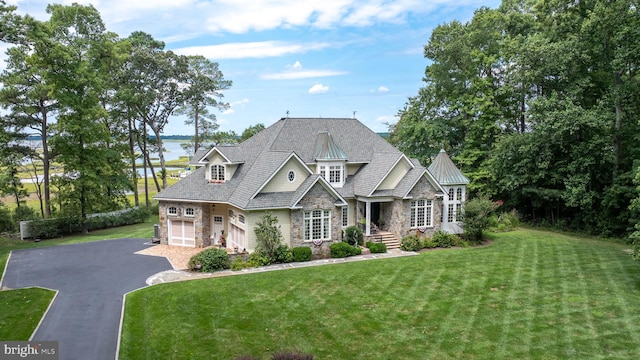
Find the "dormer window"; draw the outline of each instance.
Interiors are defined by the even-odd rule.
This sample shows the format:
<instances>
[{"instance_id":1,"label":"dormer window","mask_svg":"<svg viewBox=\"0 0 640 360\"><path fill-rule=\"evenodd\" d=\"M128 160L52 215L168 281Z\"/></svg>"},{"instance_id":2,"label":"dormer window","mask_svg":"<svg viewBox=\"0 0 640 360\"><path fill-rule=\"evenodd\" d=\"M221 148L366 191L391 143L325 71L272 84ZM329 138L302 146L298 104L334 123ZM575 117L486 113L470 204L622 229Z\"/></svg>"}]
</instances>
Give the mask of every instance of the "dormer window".
<instances>
[{"instance_id":1,"label":"dormer window","mask_svg":"<svg viewBox=\"0 0 640 360\"><path fill-rule=\"evenodd\" d=\"M210 171L211 171L210 175L210 179L212 180L221 181L225 181L225 173L226 173L224 165L211 165Z\"/></svg>"},{"instance_id":2,"label":"dormer window","mask_svg":"<svg viewBox=\"0 0 640 360\"><path fill-rule=\"evenodd\" d=\"M318 173L326 179L333 187L338 188L342 187L344 183L344 162L332 162L330 163L326 163L318 164Z\"/></svg>"}]
</instances>

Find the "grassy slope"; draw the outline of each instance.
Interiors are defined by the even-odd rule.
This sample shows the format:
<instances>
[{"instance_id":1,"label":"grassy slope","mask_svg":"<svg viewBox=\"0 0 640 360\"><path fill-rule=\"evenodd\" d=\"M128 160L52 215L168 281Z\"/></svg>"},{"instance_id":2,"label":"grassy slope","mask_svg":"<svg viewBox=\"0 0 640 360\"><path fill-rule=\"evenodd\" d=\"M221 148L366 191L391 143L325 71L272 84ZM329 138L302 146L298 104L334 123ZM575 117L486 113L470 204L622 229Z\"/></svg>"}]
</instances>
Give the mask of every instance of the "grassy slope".
<instances>
[{"instance_id":1,"label":"grassy slope","mask_svg":"<svg viewBox=\"0 0 640 360\"><path fill-rule=\"evenodd\" d=\"M53 291L34 288L4 291L0 291L0 340L28 340L54 295ZM0 278L5 268L9 252L13 250L92 241L122 238L151 238L153 234L153 224L158 222L157 216L153 216L144 223L96 231L88 235L79 235L66 237L39 242L15 240L0 238Z\"/></svg>"},{"instance_id":2,"label":"grassy slope","mask_svg":"<svg viewBox=\"0 0 640 360\"><path fill-rule=\"evenodd\" d=\"M313 354L319 359L485 359L640 358L640 263L632 261L620 244L533 230L494 234L495 242L489 247L425 252L416 257L370 261L161 285L141 290L128 296L120 358L228 359L241 355L263 356L278 350L298 350Z\"/></svg>"}]
</instances>

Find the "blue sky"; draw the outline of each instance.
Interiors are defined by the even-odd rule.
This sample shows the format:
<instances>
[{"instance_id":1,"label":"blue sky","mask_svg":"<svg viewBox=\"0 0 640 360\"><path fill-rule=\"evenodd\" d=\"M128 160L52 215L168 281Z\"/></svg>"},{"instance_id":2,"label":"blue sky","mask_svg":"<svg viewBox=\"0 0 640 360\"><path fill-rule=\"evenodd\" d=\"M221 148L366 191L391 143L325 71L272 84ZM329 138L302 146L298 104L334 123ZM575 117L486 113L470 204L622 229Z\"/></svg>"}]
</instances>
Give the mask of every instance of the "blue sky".
<instances>
[{"instance_id":1,"label":"blue sky","mask_svg":"<svg viewBox=\"0 0 640 360\"><path fill-rule=\"evenodd\" d=\"M166 49L187 55L203 55L218 63L226 79L234 83L224 94L224 101L231 105L227 111L215 111L220 130L241 132L250 125L262 123L268 126L287 114L292 117L353 117L354 111L356 117L375 132L388 131L387 123L393 123L409 96L417 95L427 63L421 52L435 26L454 20L467 21L473 16L473 11L482 6L497 7L501 1L457 0L287 0L98 0L94 1L74 0L57 2L91 4L99 10L108 30L126 38L132 31L143 31L166 43ZM47 19L46 5L52 1L28 0L8 0L7 3L17 5L19 13L27 13L41 20ZM167 135L191 135L194 129L184 124L184 118L174 117L165 129Z\"/></svg>"}]
</instances>

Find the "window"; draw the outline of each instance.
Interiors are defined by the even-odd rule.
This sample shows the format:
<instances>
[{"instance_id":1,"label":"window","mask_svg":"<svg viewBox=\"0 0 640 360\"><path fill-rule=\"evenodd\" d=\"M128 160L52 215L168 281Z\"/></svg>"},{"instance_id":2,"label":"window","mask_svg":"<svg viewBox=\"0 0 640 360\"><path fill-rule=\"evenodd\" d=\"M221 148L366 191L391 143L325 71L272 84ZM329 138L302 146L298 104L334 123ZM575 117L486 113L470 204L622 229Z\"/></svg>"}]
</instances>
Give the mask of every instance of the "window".
<instances>
[{"instance_id":1,"label":"window","mask_svg":"<svg viewBox=\"0 0 640 360\"><path fill-rule=\"evenodd\" d=\"M454 210L454 205L452 204L448 204L447 215L447 221L451 223L452 222L454 222L456 218Z\"/></svg>"},{"instance_id":2,"label":"window","mask_svg":"<svg viewBox=\"0 0 640 360\"><path fill-rule=\"evenodd\" d=\"M223 165L211 165L211 180L225 181L225 166Z\"/></svg>"},{"instance_id":3,"label":"window","mask_svg":"<svg viewBox=\"0 0 640 360\"><path fill-rule=\"evenodd\" d=\"M347 227L348 225L348 206L347 208L346 206L342 208L342 227Z\"/></svg>"},{"instance_id":4,"label":"window","mask_svg":"<svg viewBox=\"0 0 640 360\"><path fill-rule=\"evenodd\" d=\"M287 177L289 182L293 182L295 179L296 175L295 171L291 170L288 173Z\"/></svg>"},{"instance_id":5,"label":"window","mask_svg":"<svg viewBox=\"0 0 640 360\"><path fill-rule=\"evenodd\" d=\"M229 218L235 218L235 212L231 209L229 209L228 214Z\"/></svg>"},{"instance_id":6,"label":"window","mask_svg":"<svg viewBox=\"0 0 640 360\"><path fill-rule=\"evenodd\" d=\"M193 217L195 215L194 208L188 207L189 208L185 208L185 216L188 216Z\"/></svg>"},{"instance_id":7,"label":"window","mask_svg":"<svg viewBox=\"0 0 640 360\"><path fill-rule=\"evenodd\" d=\"M341 184L342 182L342 166L337 165L335 166L333 165L329 167L329 182L332 184Z\"/></svg>"},{"instance_id":8,"label":"window","mask_svg":"<svg viewBox=\"0 0 640 360\"><path fill-rule=\"evenodd\" d=\"M464 200L462 198L462 188L457 188L456 199L456 200L460 201Z\"/></svg>"},{"instance_id":9,"label":"window","mask_svg":"<svg viewBox=\"0 0 640 360\"><path fill-rule=\"evenodd\" d=\"M239 213L238 218L239 223L244 224L245 224L245 216L241 214L240 215Z\"/></svg>"},{"instance_id":10,"label":"window","mask_svg":"<svg viewBox=\"0 0 640 360\"><path fill-rule=\"evenodd\" d=\"M412 227L432 226L432 200L417 200L415 201L411 201L411 213L410 226Z\"/></svg>"},{"instance_id":11,"label":"window","mask_svg":"<svg viewBox=\"0 0 640 360\"><path fill-rule=\"evenodd\" d=\"M454 189L452 188L450 188L448 194L448 199L449 201L453 201L454 199Z\"/></svg>"},{"instance_id":12,"label":"window","mask_svg":"<svg viewBox=\"0 0 640 360\"><path fill-rule=\"evenodd\" d=\"M455 214L456 214L454 221L457 221L458 218L461 213L461 204L456 204L456 210Z\"/></svg>"},{"instance_id":13,"label":"window","mask_svg":"<svg viewBox=\"0 0 640 360\"><path fill-rule=\"evenodd\" d=\"M177 215L177 208L175 207L169 207L167 210L167 214L169 215L173 215L173 216Z\"/></svg>"},{"instance_id":14,"label":"window","mask_svg":"<svg viewBox=\"0 0 640 360\"><path fill-rule=\"evenodd\" d=\"M312 211L304 212L304 241L323 240L330 240L330 222L331 212L328 210L314 210Z\"/></svg>"},{"instance_id":15,"label":"window","mask_svg":"<svg viewBox=\"0 0 640 360\"><path fill-rule=\"evenodd\" d=\"M318 173L328 181L332 186L337 187L342 187L344 180L344 164L340 163L333 163L325 165L318 165Z\"/></svg>"}]
</instances>

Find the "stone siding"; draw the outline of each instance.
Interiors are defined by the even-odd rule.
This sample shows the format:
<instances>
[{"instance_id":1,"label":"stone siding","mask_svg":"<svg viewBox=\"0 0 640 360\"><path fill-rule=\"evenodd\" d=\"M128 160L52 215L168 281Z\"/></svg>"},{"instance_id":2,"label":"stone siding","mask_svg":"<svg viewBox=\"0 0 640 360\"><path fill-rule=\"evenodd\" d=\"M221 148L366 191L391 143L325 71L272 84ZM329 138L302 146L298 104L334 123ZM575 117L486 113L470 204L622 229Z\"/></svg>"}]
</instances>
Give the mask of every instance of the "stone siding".
<instances>
[{"instance_id":1,"label":"stone siding","mask_svg":"<svg viewBox=\"0 0 640 360\"><path fill-rule=\"evenodd\" d=\"M302 207L302 209L291 210L291 242L290 247L306 246L312 248L313 258L325 258L330 257L330 252L329 247L331 243L341 241L342 229L342 217L341 208L335 206L335 200L320 183L316 183L304 197L300 201L298 205ZM304 212L313 210L331 210L331 240L323 242L319 247L310 242L305 242L303 229L304 223Z\"/></svg>"},{"instance_id":2,"label":"stone siding","mask_svg":"<svg viewBox=\"0 0 640 360\"><path fill-rule=\"evenodd\" d=\"M159 208L160 236L160 244L168 244L168 220L185 220L194 222L195 242L195 247L200 248L210 245L209 232L210 234L210 226L208 204L191 203L181 202L169 202L159 201ZM177 211L177 215L168 216L167 211L168 207L176 207ZM194 209L194 216L185 216L184 212L187 207L190 207Z\"/></svg>"}]
</instances>

